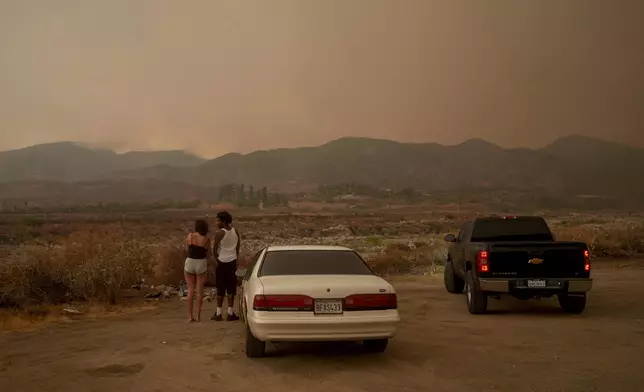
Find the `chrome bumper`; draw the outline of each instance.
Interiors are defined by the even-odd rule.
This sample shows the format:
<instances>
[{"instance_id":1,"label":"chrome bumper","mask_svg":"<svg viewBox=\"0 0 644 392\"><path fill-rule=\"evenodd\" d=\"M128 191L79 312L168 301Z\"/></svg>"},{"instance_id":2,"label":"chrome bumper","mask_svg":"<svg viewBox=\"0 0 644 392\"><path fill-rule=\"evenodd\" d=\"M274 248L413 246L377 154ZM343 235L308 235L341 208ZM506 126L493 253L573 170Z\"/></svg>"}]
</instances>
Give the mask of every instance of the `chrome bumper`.
<instances>
[{"instance_id":1,"label":"chrome bumper","mask_svg":"<svg viewBox=\"0 0 644 392\"><path fill-rule=\"evenodd\" d=\"M528 280L527 278L514 278L510 279L504 278L499 279L495 278L488 279L479 279L479 288L484 291L506 293L511 291L511 289L518 290L560 290L571 293L582 293L589 292L592 288L593 280L592 278L544 279L547 280L562 282L562 286L547 286L543 288L530 288L523 286L515 286L520 282ZM567 290L565 289L567 285Z\"/></svg>"}]
</instances>

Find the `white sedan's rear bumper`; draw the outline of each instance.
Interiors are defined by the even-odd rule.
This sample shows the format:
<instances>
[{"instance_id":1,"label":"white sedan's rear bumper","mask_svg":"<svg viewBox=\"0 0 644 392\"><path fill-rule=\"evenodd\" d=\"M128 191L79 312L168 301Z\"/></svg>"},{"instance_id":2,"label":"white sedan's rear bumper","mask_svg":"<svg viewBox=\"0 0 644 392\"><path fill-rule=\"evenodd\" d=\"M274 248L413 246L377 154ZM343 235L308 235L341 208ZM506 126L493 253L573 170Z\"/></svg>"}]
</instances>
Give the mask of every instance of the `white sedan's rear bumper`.
<instances>
[{"instance_id":1,"label":"white sedan's rear bumper","mask_svg":"<svg viewBox=\"0 0 644 392\"><path fill-rule=\"evenodd\" d=\"M282 341L330 341L351 340L384 339L392 338L395 334L400 320L397 310L380 311L348 312L342 315L324 316L315 316L311 313L300 314L285 312L254 312L248 314L248 323L253 334L258 340L275 342Z\"/></svg>"}]
</instances>

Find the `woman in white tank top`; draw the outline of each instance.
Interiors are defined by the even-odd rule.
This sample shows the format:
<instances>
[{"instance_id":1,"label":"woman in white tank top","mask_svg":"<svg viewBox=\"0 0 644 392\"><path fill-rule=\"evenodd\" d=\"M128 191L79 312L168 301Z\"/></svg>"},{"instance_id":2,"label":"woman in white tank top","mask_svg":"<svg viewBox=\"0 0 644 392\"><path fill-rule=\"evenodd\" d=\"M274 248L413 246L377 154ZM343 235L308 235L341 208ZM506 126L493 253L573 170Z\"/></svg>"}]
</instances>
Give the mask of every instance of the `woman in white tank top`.
<instances>
[{"instance_id":1,"label":"woman in white tank top","mask_svg":"<svg viewBox=\"0 0 644 392\"><path fill-rule=\"evenodd\" d=\"M216 234L213 246L213 250L216 260L216 270L215 274L217 297L217 309L215 314L211 319L217 321L223 320L222 312L223 298L226 294L228 297L228 304L227 321L239 320L238 316L234 314L233 308L237 285L237 279L236 272L241 240L239 234L236 229L232 227L232 217L229 212L224 211L217 214L217 218L216 222L219 230Z\"/></svg>"}]
</instances>

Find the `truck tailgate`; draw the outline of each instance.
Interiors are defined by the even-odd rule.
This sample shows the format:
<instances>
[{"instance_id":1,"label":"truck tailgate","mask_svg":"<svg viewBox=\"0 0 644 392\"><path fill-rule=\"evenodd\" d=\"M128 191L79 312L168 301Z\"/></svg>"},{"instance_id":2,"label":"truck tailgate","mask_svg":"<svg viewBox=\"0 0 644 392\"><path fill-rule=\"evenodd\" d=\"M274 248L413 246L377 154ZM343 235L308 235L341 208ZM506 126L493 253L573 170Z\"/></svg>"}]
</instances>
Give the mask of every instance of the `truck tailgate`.
<instances>
[{"instance_id":1,"label":"truck tailgate","mask_svg":"<svg viewBox=\"0 0 644 392\"><path fill-rule=\"evenodd\" d=\"M498 242L489 245L490 259L490 272L493 277L523 277L546 278L580 278L588 275L584 267L585 262L584 253L586 244L575 242L516 242L508 243Z\"/></svg>"}]
</instances>

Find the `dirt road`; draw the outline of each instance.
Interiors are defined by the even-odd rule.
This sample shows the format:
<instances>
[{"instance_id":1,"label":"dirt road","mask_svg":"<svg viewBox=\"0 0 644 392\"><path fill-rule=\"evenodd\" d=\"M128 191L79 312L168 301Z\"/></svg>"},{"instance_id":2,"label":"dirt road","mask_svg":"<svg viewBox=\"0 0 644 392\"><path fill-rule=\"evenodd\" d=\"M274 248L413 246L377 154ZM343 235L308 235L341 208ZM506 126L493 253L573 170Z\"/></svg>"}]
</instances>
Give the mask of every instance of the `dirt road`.
<instances>
[{"instance_id":1,"label":"dirt road","mask_svg":"<svg viewBox=\"0 0 644 392\"><path fill-rule=\"evenodd\" d=\"M586 312L580 316L564 315L554 300L523 302L508 299L490 302L493 314L473 317L467 313L463 297L446 294L439 277L407 277L394 280L400 296L400 307L403 320L399 334L384 355L361 354L358 346L351 344L288 344L270 347L271 357L258 360L247 359L243 352L243 328L241 323L187 323L182 301L171 301L155 310L102 321L80 321L30 333L15 333L0 335L0 390L21 392L50 391L82 392L95 391L277 391L429 391L642 391L644 379L644 271L641 267L616 268L613 263L601 266L595 271L596 284ZM205 311L213 311L210 303Z\"/></svg>"}]
</instances>

